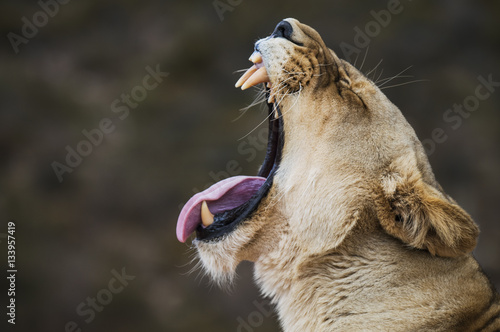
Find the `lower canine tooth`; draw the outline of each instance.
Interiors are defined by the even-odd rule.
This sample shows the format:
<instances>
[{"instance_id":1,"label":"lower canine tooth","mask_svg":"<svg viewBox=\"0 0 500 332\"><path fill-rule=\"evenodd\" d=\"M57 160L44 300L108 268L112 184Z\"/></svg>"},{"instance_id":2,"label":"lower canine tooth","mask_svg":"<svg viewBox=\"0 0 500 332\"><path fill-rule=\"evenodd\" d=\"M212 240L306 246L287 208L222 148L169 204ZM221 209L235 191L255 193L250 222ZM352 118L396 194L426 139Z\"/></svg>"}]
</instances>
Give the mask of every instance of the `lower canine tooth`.
<instances>
[{"instance_id":1,"label":"lower canine tooth","mask_svg":"<svg viewBox=\"0 0 500 332\"><path fill-rule=\"evenodd\" d=\"M275 102L275 96L274 94L270 94L270 95L267 102L270 104Z\"/></svg>"},{"instance_id":2,"label":"lower canine tooth","mask_svg":"<svg viewBox=\"0 0 500 332\"><path fill-rule=\"evenodd\" d=\"M202 203L201 210L201 214L202 224L206 227L211 225L214 221L214 216L210 211L206 202L207 201L203 201Z\"/></svg>"}]
</instances>

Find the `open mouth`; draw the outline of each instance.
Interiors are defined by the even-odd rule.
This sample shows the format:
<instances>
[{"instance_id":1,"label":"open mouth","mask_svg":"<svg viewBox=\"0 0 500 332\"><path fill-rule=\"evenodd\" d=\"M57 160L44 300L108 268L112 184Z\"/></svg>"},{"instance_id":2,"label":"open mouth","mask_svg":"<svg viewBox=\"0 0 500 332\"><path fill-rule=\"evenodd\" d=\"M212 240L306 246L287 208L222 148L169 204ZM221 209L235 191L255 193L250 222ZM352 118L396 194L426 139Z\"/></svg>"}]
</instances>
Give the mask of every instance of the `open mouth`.
<instances>
[{"instance_id":1,"label":"open mouth","mask_svg":"<svg viewBox=\"0 0 500 332\"><path fill-rule=\"evenodd\" d=\"M269 79L261 54L256 50L249 59L255 64L236 82L236 87L241 87L243 90L261 83L267 84L266 90L269 112L269 124L268 143L266 156L257 176L235 176L216 183L209 188L193 196L184 206L179 216L177 224L177 237L180 242L185 242L190 235L196 231L197 239L207 241L217 241L234 230L239 225L250 218L257 209L262 201L267 195L272 185L275 173L279 166L284 141L283 132L283 120L278 106L273 103L275 99Z\"/></svg>"}]
</instances>

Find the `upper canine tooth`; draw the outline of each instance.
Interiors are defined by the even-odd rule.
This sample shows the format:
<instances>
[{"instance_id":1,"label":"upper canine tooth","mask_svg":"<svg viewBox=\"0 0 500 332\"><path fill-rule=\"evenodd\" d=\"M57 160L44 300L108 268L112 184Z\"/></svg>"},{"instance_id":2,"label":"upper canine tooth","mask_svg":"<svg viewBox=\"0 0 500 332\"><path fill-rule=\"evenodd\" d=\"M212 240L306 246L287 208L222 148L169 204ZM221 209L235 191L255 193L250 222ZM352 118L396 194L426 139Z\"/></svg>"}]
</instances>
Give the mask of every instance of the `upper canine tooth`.
<instances>
[{"instance_id":1,"label":"upper canine tooth","mask_svg":"<svg viewBox=\"0 0 500 332\"><path fill-rule=\"evenodd\" d=\"M263 61L262 56L258 51L254 51L250 57L249 60L254 63L261 63Z\"/></svg>"},{"instance_id":2,"label":"upper canine tooth","mask_svg":"<svg viewBox=\"0 0 500 332\"><path fill-rule=\"evenodd\" d=\"M244 84L248 79L253 74L259 69L254 65L245 72L237 82L236 81L235 87L238 88Z\"/></svg>"},{"instance_id":3,"label":"upper canine tooth","mask_svg":"<svg viewBox=\"0 0 500 332\"><path fill-rule=\"evenodd\" d=\"M203 201L202 203L201 210L201 214L202 224L206 227L210 226L214 221L214 216L210 211L206 202L207 201Z\"/></svg>"},{"instance_id":4,"label":"upper canine tooth","mask_svg":"<svg viewBox=\"0 0 500 332\"><path fill-rule=\"evenodd\" d=\"M269 78L265 67L261 67L251 76L247 79L241 87L242 90L244 90L255 85L260 83L264 83L269 81Z\"/></svg>"}]
</instances>

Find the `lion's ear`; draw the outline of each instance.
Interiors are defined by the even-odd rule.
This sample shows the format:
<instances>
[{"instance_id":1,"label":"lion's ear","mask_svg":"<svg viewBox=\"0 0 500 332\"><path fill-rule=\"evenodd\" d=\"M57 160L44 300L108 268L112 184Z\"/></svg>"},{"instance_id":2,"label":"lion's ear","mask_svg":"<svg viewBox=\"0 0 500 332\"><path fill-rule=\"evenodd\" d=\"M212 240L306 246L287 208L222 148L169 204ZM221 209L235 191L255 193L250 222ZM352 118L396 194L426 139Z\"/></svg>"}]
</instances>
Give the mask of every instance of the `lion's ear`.
<instances>
[{"instance_id":1,"label":"lion's ear","mask_svg":"<svg viewBox=\"0 0 500 332\"><path fill-rule=\"evenodd\" d=\"M378 210L378 216L381 224L385 231L413 247L428 250L431 254L446 257L456 257L469 253L474 249L479 231L477 226L469 215L452 200L434 186L430 185L424 181L421 174L415 164L400 160L396 163L391 165L381 180L382 196Z\"/></svg>"}]
</instances>

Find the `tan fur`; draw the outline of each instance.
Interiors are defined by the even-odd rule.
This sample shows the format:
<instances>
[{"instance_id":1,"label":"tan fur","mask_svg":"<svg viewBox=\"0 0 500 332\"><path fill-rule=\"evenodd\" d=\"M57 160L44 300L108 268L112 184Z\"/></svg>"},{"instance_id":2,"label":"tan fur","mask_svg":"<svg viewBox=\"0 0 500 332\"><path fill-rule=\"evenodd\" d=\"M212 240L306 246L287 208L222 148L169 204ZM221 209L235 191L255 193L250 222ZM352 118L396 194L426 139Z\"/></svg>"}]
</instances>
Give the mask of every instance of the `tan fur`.
<instances>
[{"instance_id":1,"label":"tan fur","mask_svg":"<svg viewBox=\"0 0 500 332\"><path fill-rule=\"evenodd\" d=\"M283 330L291 331L500 331L500 299L471 254L478 235L478 228L468 214L446 195L435 179L421 144L402 114L371 81L325 46L317 31L293 19L287 19L293 28L292 40L304 44L300 46L282 38L267 38L257 42L283 115L285 139L282 161L269 194L262 202L255 214L220 241L194 241L203 265L216 280L231 279L237 265L242 260L255 261L255 278L263 293L275 302Z\"/></svg>"}]
</instances>

